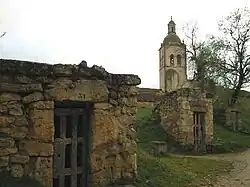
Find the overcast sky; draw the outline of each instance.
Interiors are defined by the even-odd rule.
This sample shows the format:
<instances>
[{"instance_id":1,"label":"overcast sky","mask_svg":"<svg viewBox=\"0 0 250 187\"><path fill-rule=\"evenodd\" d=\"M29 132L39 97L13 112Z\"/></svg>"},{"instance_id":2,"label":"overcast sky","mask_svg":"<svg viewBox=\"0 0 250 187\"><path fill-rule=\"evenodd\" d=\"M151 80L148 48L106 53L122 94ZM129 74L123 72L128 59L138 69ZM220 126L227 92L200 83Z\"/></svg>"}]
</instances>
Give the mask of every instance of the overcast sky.
<instances>
[{"instance_id":1,"label":"overcast sky","mask_svg":"<svg viewBox=\"0 0 250 187\"><path fill-rule=\"evenodd\" d=\"M167 25L172 15L177 27L177 33L183 40L182 26L191 21L197 21L200 30L201 38L206 35L215 33L217 29L217 23L222 17L227 15L236 8L250 6L250 0L185 0L74 0L0 0L0 32L8 32L0 41L0 58L7 58L50 63L64 63L79 64L83 59L87 61L89 66L95 64L103 66L106 70L112 73L121 73L138 74L142 80L141 87L159 88L158 57L158 50L160 45L167 33Z\"/></svg>"}]
</instances>

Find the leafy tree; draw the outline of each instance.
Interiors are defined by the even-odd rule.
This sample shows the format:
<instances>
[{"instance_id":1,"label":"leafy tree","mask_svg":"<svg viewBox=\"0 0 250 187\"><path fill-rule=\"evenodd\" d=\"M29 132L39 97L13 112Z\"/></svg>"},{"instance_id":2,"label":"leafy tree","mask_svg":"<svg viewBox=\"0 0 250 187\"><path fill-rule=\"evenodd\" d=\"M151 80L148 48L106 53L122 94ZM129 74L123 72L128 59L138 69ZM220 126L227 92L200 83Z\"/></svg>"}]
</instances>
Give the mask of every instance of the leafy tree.
<instances>
[{"instance_id":1,"label":"leafy tree","mask_svg":"<svg viewBox=\"0 0 250 187\"><path fill-rule=\"evenodd\" d=\"M212 44L214 49L216 49L222 60L217 64L217 81L224 86L228 87L234 90L231 97L230 105L234 105L236 103L241 89L249 85L250 81L250 19L250 10L247 8L240 9L238 8L228 16L222 19L219 23L219 31L221 31L222 35L221 37L215 37L211 38Z\"/></svg>"}]
</instances>

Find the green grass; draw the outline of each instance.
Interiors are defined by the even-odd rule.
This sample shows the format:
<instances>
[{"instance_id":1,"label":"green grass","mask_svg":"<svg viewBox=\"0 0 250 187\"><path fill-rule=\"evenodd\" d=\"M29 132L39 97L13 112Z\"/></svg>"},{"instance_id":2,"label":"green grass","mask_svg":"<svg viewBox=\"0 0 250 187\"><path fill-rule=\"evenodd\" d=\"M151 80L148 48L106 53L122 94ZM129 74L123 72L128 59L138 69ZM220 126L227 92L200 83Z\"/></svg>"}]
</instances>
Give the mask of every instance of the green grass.
<instances>
[{"instance_id":1,"label":"green grass","mask_svg":"<svg viewBox=\"0 0 250 187\"><path fill-rule=\"evenodd\" d=\"M214 125L214 143L216 146L216 152L229 152L240 151L250 147L250 137L248 134L244 134L242 133L229 131L229 130L220 125Z\"/></svg>"},{"instance_id":2,"label":"green grass","mask_svg":"<svg viewBox=\"0 0 250 187\"><path fill-rule=\"evenodd\" d=\"M163 140L168 141L167 136L164 131L159 125L155 123L151 116L152 109L139 109L137 115L137 121L136 125L138 144L138 170L137 187L164 187L169 186L173 187L202 186L206 185L215 179L217 175L227 171L231 168L231 163L224 161L216 161L207 159L195 158L184 158L171 156L157 157L150 154L150 149L149 142L155 140Z\"/></svg>"}]
</instances>

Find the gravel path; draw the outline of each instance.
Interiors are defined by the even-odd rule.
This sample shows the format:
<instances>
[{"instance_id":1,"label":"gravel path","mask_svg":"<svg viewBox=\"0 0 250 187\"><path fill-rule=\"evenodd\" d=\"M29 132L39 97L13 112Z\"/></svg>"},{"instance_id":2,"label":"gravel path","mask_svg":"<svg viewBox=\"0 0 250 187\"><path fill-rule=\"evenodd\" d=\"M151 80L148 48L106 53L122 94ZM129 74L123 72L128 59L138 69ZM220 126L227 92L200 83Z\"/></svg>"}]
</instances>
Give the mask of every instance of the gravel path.
<instances>
[{"instance_id":1,"label":"gravel path","mask_svg":"<svg viewBox=\"0 0 250 187\"><path fill-rule=\"evenodd\" d=\"M201 156L184 156L187 157L193 157L211 159L232 161L233 163L233 168L228 175L222 176L218 176L216 184L210 184L210 187L250 187L250 149L246 151L241 153L218 154L217 154Z\"/></svg>"},{"instance_id":2,"label":"gravel path","mask_svg":"<svg viewBox=\"0 0 250 187\"><path fill-rule=\"evenodd\" d=\"M217 187L250 187L250 150L248 150L242 153L223 155L217 155L216 154L215 159L222 159L234 161L233 162L234 169L230 172L228 176L222 176L218 177L217 184L212 185L212 186Z\"/></svg>"}]
</instances>

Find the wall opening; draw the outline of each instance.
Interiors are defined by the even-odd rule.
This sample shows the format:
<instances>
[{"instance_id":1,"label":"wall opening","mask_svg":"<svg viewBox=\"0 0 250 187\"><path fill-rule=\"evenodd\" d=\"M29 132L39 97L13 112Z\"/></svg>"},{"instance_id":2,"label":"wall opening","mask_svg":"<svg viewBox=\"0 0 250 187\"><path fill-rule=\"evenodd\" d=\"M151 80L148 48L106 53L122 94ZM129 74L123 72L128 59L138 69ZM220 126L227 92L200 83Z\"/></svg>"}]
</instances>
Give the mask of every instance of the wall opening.
<instances>
[{"instance_id":1,"label":"wall opening","mask_svg":"<svg viewBox=\"0 0 250 187\"><path fill-rule=\"evenodd\" d=\"M55 128L54 139L55 137L54 144L53 167L53 187L89 187L90 160L89 155L91 147L91 123L93 108L93 104L89 102L73 101L62 101L60 102L55 102L54 117L54 124Z\"/></svg>"},{"instance_id":2,"label":"wall opening","mask_svg":"<svg viewBox=\"0 0 250 187\"><path fill-rule=\"evenodd\" d=\"M194 147L196 151L198 151L205 148L205 116L205 112L194 112L193 115L193 129L194 143Z\"/></svg>"},{"instance_id":3,"label":"wall opening","mask_svg":"<svg viewBox=\"0 0 250 187\"><path fill-rule=\"evenodd\" d=\"M174 55L172 53L169 58L170 62L170 66L174 66Z\"/></svg>"},{"instance_id":4,"label":"wall opening","mask_svg":"<svg viewBox=\"0 0 250 187\"><path fill-rule=\"evenodd\" d=\"M181 66L181 55L177 55L177 65L180 66Z\"/></svg>"}]
</instances>

